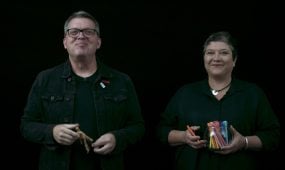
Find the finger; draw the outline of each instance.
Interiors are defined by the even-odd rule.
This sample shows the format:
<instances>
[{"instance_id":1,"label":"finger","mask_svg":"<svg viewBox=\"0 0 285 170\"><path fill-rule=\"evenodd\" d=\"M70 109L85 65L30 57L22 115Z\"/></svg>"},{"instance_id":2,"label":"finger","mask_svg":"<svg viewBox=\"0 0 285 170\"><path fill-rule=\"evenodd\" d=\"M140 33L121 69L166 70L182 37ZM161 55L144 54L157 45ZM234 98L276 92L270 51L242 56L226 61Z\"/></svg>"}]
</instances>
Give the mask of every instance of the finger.
<instances>
[{"instance_id":1,"label":"finger","mask_svg":"<svg viewBox=\"0 0 285 170\"><path fill-rule=\"evenodd\" d=\"M195 131L199 130L200 128L200 126L191 126L191 129Z\"/></svg>"},{"instance_id":2,"label":"finger","mask_svg":"<svg viewBox=\"0 0 285 170\"><path fill-rule=\"evenodd\" d=\"M102 154L105 152L106 148L106 146L104 145L100 145L102 146L97 146L93 148L94 152Z\"/></svg>"},{"instance_id":3,"label":"finger","mask_svg":"<svg viewBox=\"0 0 285 170\"><path fill-rule=\"evenodd\" d=\"M68 134L70 138L74 139L78 139L80 136L81 135L76 132L70 129L65 129L64 132L67 136Z\"/></svg>"},{"instance_id":4,"label":"finger","mask_svg":"<svg viewBox=\"0 0 285 170\"><path fill-rule=\"evenodd\" d=\"M70 135L66 134L65 134L61 136L59 140L61 142L58 142L65 145L69 145L73 143L74 141L74 140Z\"/></svg>"},{"instance_id":5,"label":"finger","mask_svg":"<svg viewBox=\"0 0 285 170\"><path fill-rule=\"evenodd\" d=\"M92 145L92 147L96 148L100 148L106 144L107 143L103 141L98 139L98 140L95 141Z\"/></svg>"}]
</instances>

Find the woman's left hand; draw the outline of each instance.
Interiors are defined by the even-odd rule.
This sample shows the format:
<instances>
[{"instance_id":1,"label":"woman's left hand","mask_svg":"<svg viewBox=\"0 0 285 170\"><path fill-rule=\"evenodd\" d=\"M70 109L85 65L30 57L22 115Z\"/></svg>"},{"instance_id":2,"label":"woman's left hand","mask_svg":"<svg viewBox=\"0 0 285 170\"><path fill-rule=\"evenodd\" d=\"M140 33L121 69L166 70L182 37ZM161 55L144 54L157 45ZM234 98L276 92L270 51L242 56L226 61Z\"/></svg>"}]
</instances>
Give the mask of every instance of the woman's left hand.
<instances>
[{"instance_id":1,"label":"woman's left hand","mask_svg":"<svg viewBox=\"0 0 285 170\"><path fill-rule=\"evenodd\" d=\"M245 142L245 137L238 132L233 126L230 126L230 130L232 134L232 138L231 142L227 145L221 148L221 150L217 151L215 151L215 153L224 154L228 154L236 152L243 149L244 148L246 143Z\"/></svg>"}]
</instances>

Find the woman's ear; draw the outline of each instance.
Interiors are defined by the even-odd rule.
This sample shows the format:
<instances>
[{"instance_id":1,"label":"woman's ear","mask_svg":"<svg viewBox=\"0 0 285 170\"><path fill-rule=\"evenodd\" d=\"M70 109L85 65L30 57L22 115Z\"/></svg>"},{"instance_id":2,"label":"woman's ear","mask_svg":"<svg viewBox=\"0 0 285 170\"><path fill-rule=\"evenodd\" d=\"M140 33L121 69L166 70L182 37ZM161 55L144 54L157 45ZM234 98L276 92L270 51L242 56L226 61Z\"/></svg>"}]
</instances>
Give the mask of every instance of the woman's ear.
<instances>
[{"instance_id":1,"label":"woman's ear","mask_svg":"<svg viewBox=\"0 0 285 170\"><path fill-rule=\"evenodd\" d=\"M237 59L237 58L236 56L233 62L233 67L235 67Z\"/></svg>"}]
</instances>

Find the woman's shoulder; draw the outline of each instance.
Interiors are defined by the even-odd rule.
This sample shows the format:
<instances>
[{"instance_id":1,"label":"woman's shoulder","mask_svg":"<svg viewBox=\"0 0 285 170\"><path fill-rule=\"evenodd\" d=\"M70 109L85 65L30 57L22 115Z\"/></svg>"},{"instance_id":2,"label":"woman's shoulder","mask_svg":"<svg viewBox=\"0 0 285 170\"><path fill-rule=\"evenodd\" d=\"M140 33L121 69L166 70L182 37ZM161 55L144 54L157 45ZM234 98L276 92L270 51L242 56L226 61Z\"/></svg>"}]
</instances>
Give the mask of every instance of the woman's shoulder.
<instances>
[{"instance_id":1,"label":"woman's shoulder","mask_svg":"<svg viewBox=\"0 0 285 170\"><path fill-rule=\"evenodd\" d=\"M258 88L258 85L256 83L245 80L238 79L234 78L232 81L232 85L242 88Z\"/></svg>"},{"instance_id":2,"label":"woman's shoulder","mask_svg":"<svg viewBox=\"0 0 285 170\"><path fill-rule=\"evenodd\" d=\"M235 79L233 79L232 84L234 87L234 89L239 91L240 90L244 91L259 92L263 92L263 91L260 86L256 83L245 80Z\"/></svg>"}]
</instances>

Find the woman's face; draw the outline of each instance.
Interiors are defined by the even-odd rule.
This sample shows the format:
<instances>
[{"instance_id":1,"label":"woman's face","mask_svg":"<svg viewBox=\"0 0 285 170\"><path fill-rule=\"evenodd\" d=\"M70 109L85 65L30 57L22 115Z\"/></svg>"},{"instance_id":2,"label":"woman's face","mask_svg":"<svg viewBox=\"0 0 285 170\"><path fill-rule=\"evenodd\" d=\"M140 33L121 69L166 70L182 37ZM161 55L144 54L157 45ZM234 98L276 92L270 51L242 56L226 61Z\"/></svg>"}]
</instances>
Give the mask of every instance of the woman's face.
<instances>
[{"instance_id":1,"label":"woman's face","mask_svg":"<svg viewBox=\"0 0 285 170\"><path fill-rule=\"evenodd\" d=\"M204 66L208 74L208 76L215 77L224 77L231 76L232 71L235 64L236 60L233 60L233 56L232 51L229 45L223 42L219 41L213 41L206 47L204 55Z\"/></svg>"}]
</instances>

